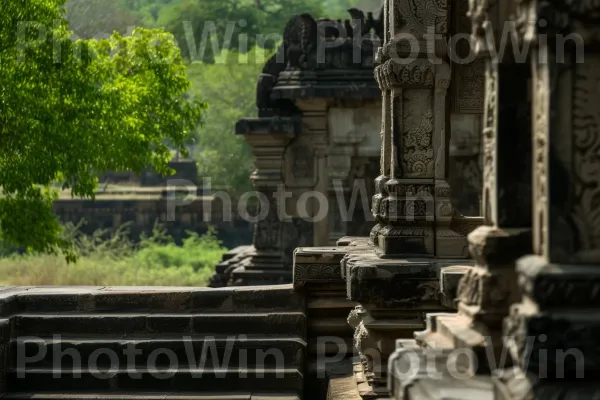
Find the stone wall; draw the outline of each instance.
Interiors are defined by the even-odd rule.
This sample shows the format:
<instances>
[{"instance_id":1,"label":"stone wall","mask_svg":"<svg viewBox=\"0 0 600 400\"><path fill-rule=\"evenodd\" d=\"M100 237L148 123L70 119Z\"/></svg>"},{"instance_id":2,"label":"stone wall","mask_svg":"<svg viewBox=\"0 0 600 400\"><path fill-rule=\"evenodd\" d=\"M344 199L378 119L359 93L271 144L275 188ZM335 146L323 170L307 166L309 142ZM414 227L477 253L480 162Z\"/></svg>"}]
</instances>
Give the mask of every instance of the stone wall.
<instances>
[{"instance_id":1,"label":"stone wall","mask_svg":"<svg viewBox=\"0 0 600 400\"><path fill-rule=\"evenodd\" d=\"M199 199L187 205L179 206L173 210L169 210L167 198L158 196L157 198L142 199L128 198L98 198L94 201L78 199L61 199L54 202L54 210L59 219L64 222L78 223L83 219L88 222L81 227L82 233L91 234L99 229L105 229L113 232L124 224L130 223L131 238L136 239L144 232L150 235L156 222L163 224L167 231L171 235L178 241L186 237L186 231L190 230L201 234L207 231L209 225L214 226L225 247L230 248L251 243L253 228L252 224L241 218L237 210L237 203L232 200L233 207L231 218L227 218L227 213L223 211L223 202L217 199L209 203ZM255 206L249 203L248 208L249 215L253 215Z\"/></svg>"}]
</instances>

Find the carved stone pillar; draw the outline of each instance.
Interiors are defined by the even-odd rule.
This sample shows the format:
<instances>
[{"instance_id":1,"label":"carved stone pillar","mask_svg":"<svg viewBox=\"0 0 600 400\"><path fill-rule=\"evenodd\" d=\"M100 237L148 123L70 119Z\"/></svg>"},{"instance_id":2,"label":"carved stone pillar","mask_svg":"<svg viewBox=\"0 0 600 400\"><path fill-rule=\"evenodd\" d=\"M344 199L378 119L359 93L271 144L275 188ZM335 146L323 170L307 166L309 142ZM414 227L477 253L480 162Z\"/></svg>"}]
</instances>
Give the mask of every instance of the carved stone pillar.
<instances>
[{"instance_id":1,"label":"carved stone pillar","mask_svg":"<svg viewBox=\"0 0 600 400\"><path fill-rule=\"evenodd\" d=\"M510 315L505 322L506 343L522 372L521 381L527 381L522 395L539 391L538 387L549 387L554 378L575 379L576 384L560 388L564 396L592 398L600 393L600 386L595 378L600 372L600 353L595 332L600 328L600 298L598 288L600 280L600 204L597 200L600 196L600 107L600 40L600 5L596 2L577 2L521 1L517 20L523 40L534 47L532 63L533 77L533 255L519 259L517 270L522 301L512 307ZM507 379L506 387L515 386L514 379Z\"/></svg>"},{"instance_id":2,"label":"carved stone pillar","mask_svg":"<svg viewBox=\"0 0 600 400\"><path fill-rule=\"evenodd\" d=\"M362 361L356 368L360 394L366 398L384 396L387 392L387 364L398 338L408 339L425 326L423 313L448 311L440 296L439 273L450 261L441 258L464 258L465 236L453 231L451 224L455 216L450 199L447 164L449 120L446 111L452 70L444 50L448 37L448 9L445 1L427 1L391 0L386 3L388 37L378 55L379 65L376 69L376 77L382 91L382 138L381 175L376 181L376 194L373 198L372 209L376 222L370 237L374 247L371 252L349 253L342 261L342 272L347 284L348 298L361 304L349 317L349 322L355 329L355 343ZM410 56L410 41L402 40L408 36L417 40L420 51ZM427 33L435 35L434 43L427 39Z\"/></svg>"},{"instance_id":3,"label":"carved stone pillar","mask_svg":"<svg viewBox=\"0 0 600 400\"><path fill-rule=\"evenodd\" d=\"M378 247L378 254L383 257L404 257L409 256L432 257L436 254L434 229L436 216L435 186L443 187L446 176L445 165L446 141L445 137L446 119L446 94L450 79L450 69L448 63L438 58L436 62L432 61L432 56L437 58L446 40L448 9L445 1L429 1L416 4L407 0L388 2L388 38L379 55L380 64L376 69L376 76L383 94L383 117L382 176L389 176L380 196L374 199L374 212L379 222L372 235ZM427 40L427 34L435 34L436 39L432 45ZM416 54L413 45L418 47ZM414 39L407 42L406 37Z\"/></svg>"},{"instance_id":4,"label":"carved stone pillar","mask_svg":"<svg viewBox=\"0 0 600 400\"><path fill-rule=\"evenodd\" d=\"M285 267L284 253L286 226L292 222L286 219L284 199L278 196L278 188L283 185L283 179L285 148L296 135L298 122L292 119L264 118L256 120L243 120L238 123L237 129L239 134L243 134L247 142L251 145L255 159L256 170L252 173L251 177L260 202L253 242L254 247L232 272L229 285L245 285L288 282L292 279L292 269Z\"/></svg>"}]
</instances>

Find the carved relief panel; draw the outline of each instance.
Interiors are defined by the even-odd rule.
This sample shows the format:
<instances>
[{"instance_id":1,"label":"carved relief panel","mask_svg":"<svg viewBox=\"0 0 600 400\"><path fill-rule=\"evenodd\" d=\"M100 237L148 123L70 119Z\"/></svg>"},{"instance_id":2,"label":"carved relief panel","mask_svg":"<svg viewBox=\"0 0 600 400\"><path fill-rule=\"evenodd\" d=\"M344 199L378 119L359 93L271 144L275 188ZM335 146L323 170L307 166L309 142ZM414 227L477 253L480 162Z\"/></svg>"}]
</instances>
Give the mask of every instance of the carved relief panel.
<instances>
[{"instance_id":1,"label":"carved relief panel","mask_svg":"<svg viewBox=\"0 0 600 400\"><path fill-rule=\"evenodd\" d=\"M434 172L433 129L434 112L433 108L432 89L407 89L402 91L402 101L400 106L397 102L396 107L401 108L396 115L402 119L397 122L399 126L396 133L400 135L398 142L398 158L397 163L401 168L403 177L410 178L434 178Z\"/></svg>"},{"instance_id":2,"label":"carved relief panel","mask_svg":"<svg viewBox=\"0 0 600 400\"><path fill-rule=\"evenodd\" d=\"M552 63L537 67L535 76L534 111L534 233L534 250L552 262L598 264L600 260L600 113L598 106L600 99L600 54L591 52L586 54L585 63L561 65Z\"/></svg>"},{"instance_id":3,"label":"carved relief panel","mask_svg":"<svg viewBox=\"0 0 600 400\"><path fill-rule=\"evenodd\" d=\"M428 29L435 29L435 33L447 33L448 29L447 18L448 7L447 0L392 0L393 3L392 16L393 29L394 33L407 32L414 34L419 38L428 32Z\"/></svg>"},{"instance_id":4,"label":"carved relief panel","mask_svg":"<svg viewBox=\"0 0 600 400\"><path fill-rule=\"evenodd\" d=\"M471 18L467 15L469 6L468 0L459 0L452 11L453 15L453 36L451 45L449 49L453 63L453 80L452 89L453 111L459 113L470 113L483 114L484 83L485 71L485 60L482 58L476 58L475 49L471 40Z\"/></svg>"}]
</instances>

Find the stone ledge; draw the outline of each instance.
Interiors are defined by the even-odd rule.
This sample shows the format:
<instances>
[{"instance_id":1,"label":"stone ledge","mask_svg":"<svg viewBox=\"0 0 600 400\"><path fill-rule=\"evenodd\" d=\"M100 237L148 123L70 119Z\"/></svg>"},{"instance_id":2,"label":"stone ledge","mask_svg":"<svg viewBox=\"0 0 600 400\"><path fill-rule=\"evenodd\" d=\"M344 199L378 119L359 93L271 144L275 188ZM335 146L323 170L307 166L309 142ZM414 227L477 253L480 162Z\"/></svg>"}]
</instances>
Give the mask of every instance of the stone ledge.
<instances>
[{"instance_id":1,"label":"stone ledge","mask_svg":"<svg viewBox=\"0 0 600 400\"><path fill-rule=\"evenodd\" d=\"M341 261L348 251L348 247L305 247L294 250L293 275L293 286L297 289L306 285L306 283L320 283L343 282L341 274Z\"/></svg>"},{"instance_id":2,"label":"stone ledge","mask_svg":"<svg viewBox=\"0 0 600 400\"><path fill-rule=\"evenodd\" d=\"M532 234L530 229L502 229L490 226L480 226L468 235L469 250L476 263L481 266L514 268L514 261L523 255L530 254L532 250Z\"/></svg>"},{"instance_id":3,"label":"stone ledge","mask_svg":"<svg viewBox=\"0 0 600 400\"><path fill-rule=\"evenodd\" d=\"M156 313L167 312L175 314L195 312L233 312L251 309L256 311L269 310L293 311L298 310L304 311L305 306L304 299L294 291L291 285L276 285L274 286L251 286L214 289L210 288L180 287L30 287L10 287L0 291L0 317L9 317L24 311L31 312L138 312L152 311Z\"/></svg>"},{"instance_id":4,"label":"stone ledge","mask_svg":"<svg viewBox=\"0 0 600 400\"><path fill-rule=\"evenodd\" d=\"M538 256L525 256L517 261L517 272L519 276L519 284L525 296L535 302L540 309L561 309L565 308L582 309L600 308L600 271L597 266L580 265L550 264Z\"/></svg>"},{"instance_id":5,"label":"stone ledge","mask_svg":"<svg viewBox=\"0 0 600 400\"><path fill-rule=\"evenodd\" d=\"M185 392L177 391L159 394L141 392L137 394L114 392L109 394L89 392L71 393L66 397L64 393L36 393L26 392L5 394L2 398L9 400L29 400L33 399L42 400L62 400L66 399L73 400L170 400L215 400L219 399L236 400L300 400L297 394L289 393L279 393L261 394L233 392Z\"/></svg>"},{"instance_id":6,"label":"stone ledge","mask_svg":"<svg viewBox=\"0 0 600 400\"><path fill-rule=\"evenodd\" d=\"M381 92L376 83L371 84L355 83L342 86L309 84L300 85L276 87L273 92L273 96L278 99L314 98L334 98L357 99L375 99L381 97Z\"/></svg>"},{"instance_id":7,"label":"stone ledge","mask_svg":"<svg viewBox=\"0 0 600 400\"><path fill-rule=\"evenodd\" d=\"M504 341L512 356L521 368L535 375L543 374L549 378L559 378L580 379L584 377L597 377L600 373L600 350L597 343L600 330L600 311L579 310L573 309L549 312L541 311L532 303L523 303L513 306L509 316L505 319L504 332Z\"/></svg>"},{"instance_id":8,"label":"stone ledge","mask_svg":"<svg viewBox=\"0 0 600 400\"><path fill-rule=\"evenodd\" d=\"M301 121L299 118L285 117L264 117L262 118L245 118L241 119L236 123L235 132L237 135L260 134L286 134L297 135L301 130Z\"/></svg>"},{"instance_id":9,"label":"stone ledge","mask_svg":"<svg viewBox=\"0 0 600 400\"><path fill-rule=\"evenodd\" d=\"M380 259L373 250L369 253L351 254L345 260L344 270L347 286L347 295L350 300L366 303L374 304L379 307L390 308L399 307L401 308L415 306L428 308L428 304L436 308L440 306L439 277L439 266L434 260L426 259L410 259L402 260Z\"/></svg>"}]
</instances>

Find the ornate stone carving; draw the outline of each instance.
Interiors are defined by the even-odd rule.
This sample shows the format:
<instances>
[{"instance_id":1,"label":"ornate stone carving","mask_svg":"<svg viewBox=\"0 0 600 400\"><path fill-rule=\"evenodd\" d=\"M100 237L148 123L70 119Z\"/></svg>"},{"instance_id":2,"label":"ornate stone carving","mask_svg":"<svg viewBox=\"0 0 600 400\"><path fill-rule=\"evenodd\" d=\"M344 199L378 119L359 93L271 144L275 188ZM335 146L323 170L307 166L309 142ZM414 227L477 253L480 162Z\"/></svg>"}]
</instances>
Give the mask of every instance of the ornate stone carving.
<instances>
[{"instance_id":1,"label":"ornate stone carving","mask_svg":"<svg viewBox=\"0 0 600 400\"><path fill-rule=\"evenodd\" d=\"M544 34L550 37L559 34L566 35L570 33L577 32L585 42L600 41L600 30L598 26L600 19L600 5L595 0L583 1L561 0L557 1L539 0L518 0L516 10L516 23L522 39L531 42L536 42L536 34ZM543 25L537 22L544 20Z\"/></svg>"},{"instance_id":2,"label":"ornate stone carving","mask_svg":"<svg viewBox=\"0 0 600 400\"><path fill-rule=\"evenodd\" d=\"M448 217L453 215L453 209L454 211L452 204L450 200L445 200L440 202L439 202L437 206L437 215L443 217Z\"/></svg>"},{"instance_id":3,"label":"ornate stone carving","mask_svg":"<svg viewBox=\"0 0 600 400\"><path fill-rule=\"evenodd\" d=\"M334 40L347 40L345 47L352 47L353 38L368 38L376 41L383 36L383 11L379 17L375 18L372 12L368 12L366 16L362 11L352 8L350 12L352 19L343 21L339 20L323 19L316 20L309 14L300 14L291 18L285 28L283 38L283 46L278 58L279 62L285 57L285 65L287 70L298 70L314 68L319 63L331 64L341 63L347 66L351 65L345 57L338 57L340 53L335 50L325 53L326 60L317 60L318 47L324 45L324 42ZM334 67L343 67L343 65L334 65ZM335 48L344 46L331 46ZM367 52L362 56L366 56Z\"/></svg>"},{"instance_id":4,"label":"ornate stone carving","mask_svg":"<svg viewBox=\"0 0 600 400\"><path fill-rule=\"evenodd\" d=\"M423 89L415 89L403 91L402 124L403 129L402 136L402 156L400 161L402 165L405 177L432 177L434 168L434 155L432 141L433 125L432 95L431 91Z\"/></svg>"},{"instance_id":5,"label":"ornate stone carving","mask_svg":"<svg viewBox=\"0 0 600 400\"><path fill-rule=\"evenodd\" d=\"M340 265L314 264L311 265L299 265L295 266L294 271L294 282L299 281L305 282L306 281L341 280Z\"/></svg>"},{"instance_id":6,"label":"ornate stone carving","mask_svg":"<svg viewBox=\"0 0 600 400\"><path fill-rule=\"evenodd\" d=\"M410 222L413 217L420 219L419 217L430 217L432 221L434 217L434 195L433 197L434 187L430 184L419 184L415 182L414 184L400 182L399 180L390 180L387 184L388 188L386 191L389 195L379 201L379 216L385 220L390 221L405 221Z\"/></svg>"},{"instance_id":7,"label":"ornate stone carving","mask_svg":"<svg viewBox=\"0 0 600 400\"><path fill-rule=\"evenodd\" d=\"M574 192L572 218L578 240L578 246L575 250L574 258L581 262L600 262L600 115L597 101L600 99L600 72L598 68L600 55L588 55L585 63L576 65L574 77L572 133L573 152Z\"/></svg>"},{"instance_id":8,"label":"ornate stone carving","mask_svg":"<svg viewBox=\"0 0 600 400\"><path fill-rule=\"evenodd\" d=\"M403 64L392 59L389 60L375 68L375 76L380 86L381 90L390 90L395 87L410 86L416 85L426 87L433 87L435 82L434 78L435 72L434 67L436 66L426 59L418 59L408 64Z\"/></svg>"},{"instance_id":9,"label":"ornate stone carving","mask_svg":"<svg viewBox=\"0 0 600 400\"><path fill-rule=\"evenodd\" d=\"M535 98L533 112L534 137L533 146L533 176L534 206L538 213L533 217L534 235L534 252L538 254L547 254L547 245L546 241L548 225L547 224L548 216L546 207L548 200L547 186L548 176L547 166L548 158L548 136L549 100L547 90L549 83L547 70L539 67L536 70L534 94Z\"/></svg>"},{"instance_id":10,"label":"ornate stone carving","mask_svg":"<svg viewBox=\"0 0 600 400\"><path fill-rule=\"evenodd\" d=\"M447 0L394 0L394 12L402 17L402 22L406 23L406 29L413 34L422 35L427 33L428 29L435 28L435 33L447 33ZM398 30L398 24L395 29ZM399 27L404 27L403 24Z\"/></svg>"},{"instance_id":11,"label":"ornate stone carving","mask_svg":"<svg viewBox=\"0 0 600 400\"><path fill-rule=\"evenodd\" d=\"M372 199L372 206L371 210L376 220L380 218L382 200L387 197L388 194L386 184L389 178L385 176L379 176L375 181L375 193Z\"/></svg>"},{"instance_id":12,"label":"ornate stone carving","mask_svg":"<svg viewBox=\"0 0 600 400\"><path fill-rule=\"evenodd\" d=\"M391 91L382 91L382 104L381 121L380 142L381 147L380 160L380 175L388 175L391 167L391 147L392 143L390 118L391 114Z\"/></svg>"},{"instance_id":13,"label":"ornate stone carving","mask_svg":"<svg viewBox=\"0 0 600 400\"><path fill-rule=\"evenodd\" d=\"M485 60L481 59L475 59L472 63L456 65L455 82L456 95L455 100L456 111L460 113L483 113L484 93Z\"/></svg>"},{"instance_id":14,"label":"ornate stone carving","mask_svg":"<svg viewBox=\"0 0 600 400\"><path fill-rule=\"evenodd\" d=\"M309 57L317 43L317 23L311 15L306 13L295 16L289 21L284 30L283 43L287 58L287 69L293 69L309 68L310 63Z\"/></svg>"},{"instance_id":15,"label":"ornate stone carving","mask_svg":"<svg viewBox=\"0 0 600 400\"><path fill-rule=\"evenodd\" d=\"M494 224L494 210L496 206L492 197L495 192L496 178L495 174L496 172L496 149L498 96L497 87L497 68L492 62L488 61L486 67L486 75L485 79L486 85L485 105L483 135L483 185L484 191L483 196L484 210L484 216L486 223Z\"/></svg>"}]
</instances>

